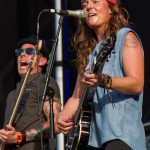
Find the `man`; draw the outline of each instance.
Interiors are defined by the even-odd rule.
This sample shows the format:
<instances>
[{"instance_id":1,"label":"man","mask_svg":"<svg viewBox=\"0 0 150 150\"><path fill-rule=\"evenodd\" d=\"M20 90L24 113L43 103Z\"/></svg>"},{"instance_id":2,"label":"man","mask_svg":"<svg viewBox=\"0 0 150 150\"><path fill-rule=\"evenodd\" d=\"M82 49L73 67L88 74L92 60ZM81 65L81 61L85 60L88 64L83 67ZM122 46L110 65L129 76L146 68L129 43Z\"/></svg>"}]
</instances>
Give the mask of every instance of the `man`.
<instances>
[{"instance_id":1,"label":"man","mask_svg":"<svg viewBox=\"0 0 150 150\"><path fill-rule=\"evenodd\" d=\"M43 110L40 114L40 101L43 94L43 90L45 86L44 78L47 77L42 74L43 68L46 65L49 53L48 54L48 49L45 43L46 42L42 42L42 46L37 59L35 66L32 70L29 77L26 87L26 89L23 95L14 121L12 126L8 124L13 110L25 77L27 71L30 65L29 65L33 59L37 45L36 37L33 36L20 40L17 45L17 49L15 51L17 57L18 63L17 61L18 67L18 72L21 78L21 80L17 85L15 90L9 93L6 104L4 128L0 130L0 139L9 149L30 150L46 149L48 142L50 123L49 115L50 109L49 102L47 96L43 106ZM61 107L60 100L60 93L58 85L54 79L50 77L48 86L54 90L53 102L54 116L54 133L60 133L55 123L55 115L59 112ZM43 140L41 145L41 139Z\"/></svg>"}]
</instances>

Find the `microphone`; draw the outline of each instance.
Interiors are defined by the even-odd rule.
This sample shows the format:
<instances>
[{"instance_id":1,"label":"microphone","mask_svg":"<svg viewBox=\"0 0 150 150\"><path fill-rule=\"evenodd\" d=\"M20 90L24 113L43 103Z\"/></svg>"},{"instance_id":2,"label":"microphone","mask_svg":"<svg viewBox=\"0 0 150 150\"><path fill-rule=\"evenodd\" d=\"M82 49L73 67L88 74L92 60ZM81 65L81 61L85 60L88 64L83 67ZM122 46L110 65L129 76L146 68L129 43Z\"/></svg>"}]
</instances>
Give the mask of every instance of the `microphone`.
<instances>
[{"instance_id":1,"label":"microphone","mask_svg":"<svg viewBox=\"0 0 150 150\"><path fill-rule=\"evenodd\" d=\"M68 10L54 9L49 9L50 13L55 13L59 15L64 15L71 16L79 18L87 18L88 14L86 11L80 10Z\"/></svg>"}]
</instances>

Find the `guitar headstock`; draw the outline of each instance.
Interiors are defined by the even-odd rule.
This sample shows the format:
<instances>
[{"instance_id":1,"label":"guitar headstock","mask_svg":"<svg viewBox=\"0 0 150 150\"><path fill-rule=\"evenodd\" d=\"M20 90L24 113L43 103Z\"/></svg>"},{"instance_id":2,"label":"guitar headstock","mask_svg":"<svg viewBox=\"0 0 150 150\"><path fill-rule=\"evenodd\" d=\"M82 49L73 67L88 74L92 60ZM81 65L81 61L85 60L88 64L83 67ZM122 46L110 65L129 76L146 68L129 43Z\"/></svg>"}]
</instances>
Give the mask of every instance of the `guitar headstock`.
<instances>
[{"instance_id":1,"label":"guitar headstock","mask_svg":"<svg viewBox=\"0 0 150 150\"><path fill-rule=\"evenodd\" d=\"M39 40L36 52L33 58L31 66L32 70L34 68L37 61L37 58L38 54L40 51L42 47L42 40Z\"/></svg>"},{"instance_id":2,"label":"guitar headstock","mask_svg":"<svg viewBox=\"0 0 150 150\"><path fill-rule=\"evenodd\" d=\"M96 62L94 72L96 70L97 66L101 63L105 62L105 60L106 60L108 56L111 52L115 45L116 39L116 35L113 31L113 33L111 33L110 37L107 38L101 45L101 49L97 56L96 57Z\"/></svg>"}]
</instances>

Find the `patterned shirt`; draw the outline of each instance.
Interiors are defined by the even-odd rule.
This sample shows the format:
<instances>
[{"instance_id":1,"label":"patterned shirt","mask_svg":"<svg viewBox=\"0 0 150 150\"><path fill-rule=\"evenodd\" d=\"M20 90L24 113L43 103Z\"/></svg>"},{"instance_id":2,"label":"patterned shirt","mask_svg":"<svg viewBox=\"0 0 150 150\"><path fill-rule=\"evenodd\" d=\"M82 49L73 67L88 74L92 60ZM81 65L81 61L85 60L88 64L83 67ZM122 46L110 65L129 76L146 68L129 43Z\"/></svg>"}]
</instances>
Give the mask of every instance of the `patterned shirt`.
<instances>
[{"instance_id":1,"label":"patterned shirt","mask_svg":"<svg viewBox=\"0 0 150 150\"><path fill-rule=\"evenodd\" d=\"M26 89L20 103L25 103L22 107L18 119L17 117L17 121L15 118L15 123L13 126L15 127L16 131L21 131L28 130L34 128L40 128L42 123L47 121L46 120L46 119L43 113L43 111L39 116L39 111L41 103L40 102L42 98L45 85L45 76L40 73L38 73L30 76L28 82L26 86ZM18 83L16 89L13 91L9 93L7 100L5 114L5 123L6 125L9 121L13 110L21 88L24 80L22 77L21 82ZM25 143L26 144L20 145L17 149L16 146L9 146L11 150L15 149L22 150L39 150L41 149L41 145L40 136L38 141L37 141ZM50 77L48 87L52 87L50 88L54 89L54 95L53 99L58 102L60 103L60 91L58 85L54 79L55 78ZM44 147L46 147L44 143L46 142L43 140ZM26 102L21 102L24 101Z\"/></svg>"}]
</instances>

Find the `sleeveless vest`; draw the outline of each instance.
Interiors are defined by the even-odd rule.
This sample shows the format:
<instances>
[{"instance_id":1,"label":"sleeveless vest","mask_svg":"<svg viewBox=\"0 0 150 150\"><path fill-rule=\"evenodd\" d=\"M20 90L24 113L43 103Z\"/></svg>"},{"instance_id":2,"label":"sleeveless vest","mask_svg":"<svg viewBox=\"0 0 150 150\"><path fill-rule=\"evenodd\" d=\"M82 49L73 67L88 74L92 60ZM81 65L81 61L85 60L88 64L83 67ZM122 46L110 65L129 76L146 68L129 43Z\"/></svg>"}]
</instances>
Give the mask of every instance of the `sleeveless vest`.
<instances>
[{"instance_id":1,"label":"sleeveless vest","mask_svg":"<svg viewBox=\"0 0 150 150\"><path fill-rule=\"evenodd\" d=\"M107 92L108 91L101 87L97 87L96 90L93 100L93 111L90 129L90 133L89 142L88 144L94 147L101 148L102 144L108 141L116 139L119 139L123 141L129 145L133 150L146 150L145 139L145 135L143 125L141 120L142 114L142 110L143 92L139 95L128 95L117 92L118 91L109 90L110 93L113 101L113 105ZM124 44L124 39L128 32L133 32L138 38L140 42L141 42L138 36L134 31L129 28L122 28L118 33L114 50L112 50L116 53L111 53L109 57L108 58L108 62L105 62L105 64L102 71L103 74L107 74L113 77L123 77L125 76L122 64L122 48ZM99 52L100 47L100 43L98 43L90 57L89 64L90 65L93 60L93 54L95 54L95 51Z\"/></svg>"}]
</instances>

